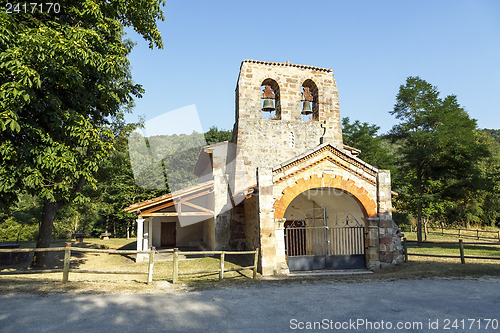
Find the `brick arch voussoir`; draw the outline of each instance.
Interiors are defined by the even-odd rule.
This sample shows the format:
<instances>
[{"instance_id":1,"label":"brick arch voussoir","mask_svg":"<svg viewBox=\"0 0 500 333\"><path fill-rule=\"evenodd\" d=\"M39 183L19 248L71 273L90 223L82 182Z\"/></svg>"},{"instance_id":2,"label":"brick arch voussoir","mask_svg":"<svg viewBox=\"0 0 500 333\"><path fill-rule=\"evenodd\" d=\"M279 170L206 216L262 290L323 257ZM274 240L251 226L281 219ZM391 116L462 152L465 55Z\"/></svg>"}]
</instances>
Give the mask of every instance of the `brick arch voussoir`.
<instances>
[{"instance_id":1,"label":"brick arch voussoir","mask_svg":"<svg viewBox=\"0 0 500 333\"><path fill-rule=\"evenodd\" d=\"M362 187L357 186L353 180L346 180L341 176L331 177L331 176L323 178L313 174L309 179L298 179L293 186L289 186L283 190L281 197L277 199L274 205L274 219L282 219L288 206L297 195L303 192L314 188L325 187L337 188L349 193L362 205L368 218L377 217L377 207L376 202L367 195L368 191Z\"/></svg>"}]
</instances>

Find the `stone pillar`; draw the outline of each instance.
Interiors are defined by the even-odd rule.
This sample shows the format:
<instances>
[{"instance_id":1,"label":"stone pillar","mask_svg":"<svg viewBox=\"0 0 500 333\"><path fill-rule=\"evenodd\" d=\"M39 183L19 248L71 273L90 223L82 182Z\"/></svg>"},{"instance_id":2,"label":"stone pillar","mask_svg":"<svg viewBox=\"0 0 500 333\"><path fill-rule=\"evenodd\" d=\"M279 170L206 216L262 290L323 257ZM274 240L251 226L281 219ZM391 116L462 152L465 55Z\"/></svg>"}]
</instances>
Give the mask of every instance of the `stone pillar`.
<instances>
[{"instance_id":1,"label":"stone pillar","mask_svg":"<svg viewBox=\"0 0 500 333\"><path fill-rule=\"evenodd\" d=\"M289 268L286 261L285 235L285 231L284 224L287 219L275 219L275 226L276 248L276 258L277 274L289 274Z\"/></svg>"},{"instance_id":2,"label":"stone pillar","mask_svg":"<svg viewBox=\"0 0 500 333\"><path fill-rule=\"evenodd\" d=\"M151 217L149 217L145 222L145 224L143 228L144 229L143 240L143 247L142 245L143 250L148 250L149 248L149 226L151 223Z\"/></svg>"},{"instance_id":3,"label":"stone pillar","mask_svg":"<svg viewBox=\"0 0 500 333\"><path fill-rule=\"evenodd\" d=\"M379 227L378 229L379 218L367 218L367 224L366 222L367 227L366 246L366 260L367 268L371 269L375 269L380 266L379 255Z\"/></svg>"},{"instance_id":4,"label":"stone pillar","mask_svg":"<svg viewBox=\"0 0 500 333\"><path fill-rule=\"evenodd\" d=\"M391 264L401 262L403 261L401 237L401 231L392 219L392 205L391 182L390 170L380 170L377 175L378 193L377 202L378 200L378 214L380 219L379 226L379 259L382 264Z\"/></svg>"},{"instance_id":5,"label":"stone pillar","mask_svg":"<svg viewBox=\"0 0 500 333\"><path fill-rule=\"evenodd\" d=\"M143 249L143 239L144 225L144 221L145 221L140 215L139 218L136 219L137 225L137 251L142 251Z\"/></svg>"},{"instance_id":6,"label":"stone pillar","mask_svg":"<svg viewBox=\"0 0 500 333\"><path fill-rule=\"evenodd\" d=\"M261 268L262 275L272 275L277 273L276 260L276 244L274 218L274 211L273 207L274 203L273 192L272 169L259 167L257 171L259 203L260 242Z\"/></svg>"}]
</instances>

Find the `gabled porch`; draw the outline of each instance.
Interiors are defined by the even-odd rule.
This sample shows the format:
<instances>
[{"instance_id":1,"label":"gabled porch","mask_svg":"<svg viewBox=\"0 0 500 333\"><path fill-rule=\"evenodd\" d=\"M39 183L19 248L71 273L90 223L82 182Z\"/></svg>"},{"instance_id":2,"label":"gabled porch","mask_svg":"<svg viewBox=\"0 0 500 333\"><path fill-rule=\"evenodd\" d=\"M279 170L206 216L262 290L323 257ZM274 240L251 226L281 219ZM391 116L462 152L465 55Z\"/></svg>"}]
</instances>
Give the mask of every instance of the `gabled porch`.
<instances>
[{"instance_id":1,"label":"gabled porch","mask_svg":"<svg viewBox=\"0 0 500 333\"><path fill-rule=\"evenodd\" d=\"M131 205L125 211L138 213L137 224L137 251L143 251L152 247L161 248L187 247L195 249L206 249L211 250L215 248L214 201L213 181L208 181L191 187L155 198ZM148 257L146 253L138 256L137 261L141 261Z\"/></svg>"}]
</instances>

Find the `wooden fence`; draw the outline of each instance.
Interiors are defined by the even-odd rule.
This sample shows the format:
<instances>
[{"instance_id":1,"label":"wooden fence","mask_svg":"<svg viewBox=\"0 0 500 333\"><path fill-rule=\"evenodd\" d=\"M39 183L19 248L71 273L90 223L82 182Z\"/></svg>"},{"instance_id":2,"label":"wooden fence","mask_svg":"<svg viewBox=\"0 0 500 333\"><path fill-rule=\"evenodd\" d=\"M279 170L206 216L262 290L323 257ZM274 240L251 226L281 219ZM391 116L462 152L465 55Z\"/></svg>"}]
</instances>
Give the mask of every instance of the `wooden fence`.
<instances>
[{"instance_id":1,"label":"wooden fence","mask_svg":"<svg viewBox=\"0 0 500 333\"><path fill-rule=\"evenodd\" d=\"M500 242L500 231L492 231L476 229L454 228L444 228L444 226L439 227L427 227L432 231L428 231L428 233L439 234L443 236L447 235L470 238L475 238L478 240L482 239L497 240ZM452 232L445 232L450 231Z\"/></svg>"},{"instance_id":2,"label":"wooden fence","mask_svg":"<svg viewBox=\"0 0 500 333\"><path fill-rule=\"evenodd\" d=\"M493 231L477 229L457 228L446 228L443 226L438 227L432 226L426 226L424 225L422 229L424 235L431 234L438 234L442 236L446 235L450 236L454 236L466 238L474 238L478 240L482 239L487 240L498 240L500 243L500 231ZM410 226L410 233L415 231L413 226Z\"/></svg>"},{"instance_id":3,"label":"wooden fence","mask_svg":"<svg viewBox=\"0 0 500 333\"><path fill-rule=\"evenodd\" d=\"M43 269L23 270L0 272L0 275L35 274L54 273L63 272L62 282L65 283L69 281L69 273L121 274L143 274L148 276L147 283L149 284L153 281L154 257L156 250L153 246L150 251L120 250L111 250L83 248L72 247L67 245L66 247L42 248L6 249L0 249L0 253L52 252L57 252L64 251L63 269ZM219 273L219 280L224 279L224 272L232 271L253 270L253 279L257 278L258 257L259 249L252 251L194 251L180 252L177 248L173 250L173 275L172 279L173 283L177 283L180 275L186 275L212 273ZM149 264L147 272L141 271L112 271L96 270L70 269L71 257L71 251L95 253L124 254L149 254ZM179 272L179 254L188 255L220 255L219 269L214 270ZM252 266L237 268L224 268L225 258L226 255L254 254L254 263Z\"/></svg>"},{"instance_id":4,"label":"wooden fence","mask_svg":"<svg viewBox=\"0 0 500 333\"><path fill-rule=\"evenodd\" d=\"M219 273L219 280L222 280L224 277L224 272L232 271L253 270L253 279L257 279L257 275L258 259L259 249L252 251L197 251L181 252L176 247L173 251L173 278L172 280L174 284L178 282L179 278L179 275L187 275L200 274L215 273ZM180 272L179 269L179 254L190 255L220 255L219 264L219 268L215 270L194 271ZM243 254L254 254L254 262L252 266L237 268L224 268L225 258L226 253L228 255L234 254L238 255Z\"/></svg>"},{"instance_id":5,"label":"wooden fence","mask_svg":"<svg viewBox=\"0 0 500 333\"><path fill-rule=\"evenodd\" d=\"M458 245L459 255L440 255L432 254L412 253L408 253L407 243L419 243L416 241L409 241L405 238L403 238L403 250L404 260L407 264L408 260L408 256L434 257L445 258L460 258L462 264L465 264L465 259L475 259L496 260L500 260L500 257L482 256L466 256L464 252L464 245L478 245L499 246L500 243L480 243L476 242L472 243L464 243L462 239L459 239L458 243L452 242L430 242L426 241L424 242L420 242L420 244L444 245Z\"/></svg>"},{"instance_id":6,"label":"wooden fence","mask_svg":"<svg viewBox=\"0 0 500 333\"><path fill-rule=\"evenodd\" d=\"M153 248L149 251L119 250L96 249L72 247L67 245L66 247L42 248L6 249L0 249L0 253L12 253L35 252L57 252L64 251L63 268L61 269L42 269L24 270L0 272L0 275L34 274L54 273L63 272L62 282L65 283L69 281L69 273L84 273L107 274L143 274L148 276L147 281L149 285L152 281L154 265L154 255L155 249ZM73 269L70 268L71 258L71 251L97 253L122 254L134 254L145 253L149 254L149 268L147 272L141 271L115 271L95 270Z\"/></svg>"}]
</instances>

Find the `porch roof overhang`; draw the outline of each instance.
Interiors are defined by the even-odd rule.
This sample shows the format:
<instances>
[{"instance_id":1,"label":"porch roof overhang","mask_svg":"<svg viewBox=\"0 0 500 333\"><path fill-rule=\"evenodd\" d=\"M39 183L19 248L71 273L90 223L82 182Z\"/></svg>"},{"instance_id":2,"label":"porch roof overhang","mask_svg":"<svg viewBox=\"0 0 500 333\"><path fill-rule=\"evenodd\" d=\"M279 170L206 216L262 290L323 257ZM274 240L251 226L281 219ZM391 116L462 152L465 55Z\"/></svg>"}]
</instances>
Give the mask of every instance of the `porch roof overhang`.
<instances>
[{"instance_id":1,"label":"porch roof overhang","mask_svg":"<svg viewBox=\"0 0 500 333\"><path fill-rule=\"evenodd\" d=\"M274 165L273 172L277 172L290 167L300 161L304 161L309 159L315 155L323 151L327 150L333 153L341 158L345 161L350 164L361 166L372 173L377 173L378 169L357 157L358 153L362 151L351 147L344 144L344 150L335 147L328 143L318 145L317 147L308 150L303 153L296 156L278 165Z\"/></svg>"},{"instance_id":2,"label":"porch roof overhang","mask_svg":"<svg viewBox=\"0 0 500 333\"><path fill-rule=\"evenodd\" d=\"M214 190L214 182L212 180L187 188L134 204L124 209L125 212L136 213L143 217L164 216L200 217L200 216L209 218L214 216L213 210L193 203L192 200L213 194ZM161 211L174 206L177 208L176 211ZM190 208L191 211L183 211L181 206L186 206Z\"/></svg>"},{"instance_id":3,"label":"porch roof overhang","mask_svg":"<svg viewBox=\"0 0 500 333\"><path fill-rule=\"evenodd\" d=\"M272 170L275 184L283 181L313 166L323 160L327 160L345 170L367 181L373 185L376 185L376 177L379 170L375 167L365 162L357 157L358 150L344 145L344 150L327 143L319 145L280 164L275 166ZM319 162L317 158L322 156Z\"/></svg>"}]
</instances>

